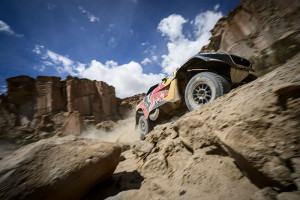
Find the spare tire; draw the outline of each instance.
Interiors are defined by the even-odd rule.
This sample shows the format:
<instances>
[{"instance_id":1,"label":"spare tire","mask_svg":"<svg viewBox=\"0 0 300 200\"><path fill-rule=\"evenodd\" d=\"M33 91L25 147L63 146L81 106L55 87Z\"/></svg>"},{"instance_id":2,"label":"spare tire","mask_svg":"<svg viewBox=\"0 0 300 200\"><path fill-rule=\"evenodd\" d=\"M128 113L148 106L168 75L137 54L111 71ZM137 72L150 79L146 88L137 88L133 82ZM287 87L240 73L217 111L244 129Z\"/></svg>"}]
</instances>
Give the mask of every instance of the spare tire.
<instances>
[{"instance_id":1,"label":"spare tire","mask_svg":"<svg viewBox=\"0 0 300 200\"><path fill-rule=\"evenodd\" d=\"M228 81L223 77L215 73L211 72L202 72L193 76L191 80L188 83L185 90L185 101L187 106L189 110L193 110L207 103L212 101L230 91L230 85Z\"/></svg>"}]
</instances>

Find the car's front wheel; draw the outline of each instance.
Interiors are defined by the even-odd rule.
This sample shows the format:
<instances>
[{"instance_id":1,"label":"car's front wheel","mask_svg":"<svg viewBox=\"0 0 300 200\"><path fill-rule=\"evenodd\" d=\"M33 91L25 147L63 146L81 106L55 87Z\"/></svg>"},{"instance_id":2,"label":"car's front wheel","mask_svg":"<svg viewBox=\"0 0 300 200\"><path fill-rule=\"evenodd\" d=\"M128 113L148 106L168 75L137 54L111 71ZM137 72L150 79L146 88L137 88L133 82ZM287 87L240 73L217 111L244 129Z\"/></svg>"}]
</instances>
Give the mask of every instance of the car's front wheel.
<instances>
[{"instance_id":1,"label":"car's front wheel","mask_svg":"<svg viewBox=\"0 0 300 200\"><path fill-rule=\"evenodd\" d=\"M185 90L185 101L187 106L189 110L193 110L207 103L212 101L230 91L230 85L228 81L223 77L215 73L209 72L201 72L192 77L192 78L188 83Z\"/></svg>"},{"instance_id":2,"label":"car's front wheel","mask_svg":"<svg viewBox=\"0 0 300 200\"><path fill-rule=\"evenodd\" d=\"M140 139L143 140L145 139L147 134L151 131L152 127L152 125L149 119L145 119L144 115L141 115L139 119L139 123L138 126L140 133Z\"/></svg>"}]
</instances>

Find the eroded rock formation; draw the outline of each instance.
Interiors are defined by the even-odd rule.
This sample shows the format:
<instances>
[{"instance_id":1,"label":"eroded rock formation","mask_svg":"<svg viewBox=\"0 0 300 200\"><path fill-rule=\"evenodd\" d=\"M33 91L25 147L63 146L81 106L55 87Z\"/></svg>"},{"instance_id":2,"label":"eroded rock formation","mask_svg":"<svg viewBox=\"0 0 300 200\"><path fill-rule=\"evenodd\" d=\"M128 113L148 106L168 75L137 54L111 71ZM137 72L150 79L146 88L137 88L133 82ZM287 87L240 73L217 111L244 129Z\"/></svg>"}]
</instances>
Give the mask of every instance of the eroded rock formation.
<instances>
[{"instance_id":1,"label":"eroded rock formation","mask_svg":"<svg viewBox=\"0 0 300 200\"><path fill-rule=\"evenodd\" d=\"M235 54L249 59L255 62L254 68L259 71L259 74L263 74L269 71L277 64L281 64L296 54L300 51L300 25L299 21L300 15L300 2L297 0L272 0L268 1L260 0L243 0L237 7L229 12L227 17L224 17L219 20L211 31L212 35L210 39L210 43L202 48L200 52L213 52L220 51Z\"/></svg>"},{"instance_id":2,"label":"eroded rock formation","mask_svg":"<svg viewBox=\"0 0 300 200\"><path fill-rule=\"evenodd\" d=\"M58 77L48 76L39 76L35 79L24 75L7 79L7 95L1 95L0 111L0 134L1 138L20 142L25 144L55 135L67 135L71 134L78 135L84 130L84 125L88 123L94 125L102 121L119 119L125 116L125 112L122 108L122 114L118 113L118 103L127 108L126 104L121 99L117 99L115 95L115 88L101 81L93 81L86 79L81 79L68 76L66 80L62 80Z\"/></svg>"},{"instance_id":3,"label":"eroded rock formation","mask_svg":"<svg viewBox=\"0 0 300 200\"><path fill-rule=\"evenodd\" d=\"M115 88L101 81L94 81L86 79L81 79L69 76L64 80L58 77L48 76L39 76L35 79L28 76L21 76L13 77L7 79L7 95L1 95L0 112L0 139L7 140L23 145L56 135L62 136L69 135L80 135L83 131L91 128L93 129L97 123L104 124L107 122L113 122L109 124L115 124L114 121L131 117L136 106L143 98L144 94L137 95L130 97L120 99L115 96Z\"/></svg>"},{"instance_id":4,"label":"eroded rock formation","mask_svg":"<svg viewBox=\"0 0 300 200\"><path fill-rule=\"evenodd\" d=\"M15 114L20 117L18 124L22 125L32 120L33 118L49 114L57 113L61 111L66 111L70 112L77 111L84 116L94 116L96 121L98 121L116 118L117 112L117 101L114 87L100 81L93 81L86 79L80 79L71 77L67 77L67 80L62 80L58 77L46 76L39 76L35 79L24 75L22 76L13 77L7 79L7 97L2 97L7 99L5 102L13 105L15 109Z\"/></svg>"}]
</instances>

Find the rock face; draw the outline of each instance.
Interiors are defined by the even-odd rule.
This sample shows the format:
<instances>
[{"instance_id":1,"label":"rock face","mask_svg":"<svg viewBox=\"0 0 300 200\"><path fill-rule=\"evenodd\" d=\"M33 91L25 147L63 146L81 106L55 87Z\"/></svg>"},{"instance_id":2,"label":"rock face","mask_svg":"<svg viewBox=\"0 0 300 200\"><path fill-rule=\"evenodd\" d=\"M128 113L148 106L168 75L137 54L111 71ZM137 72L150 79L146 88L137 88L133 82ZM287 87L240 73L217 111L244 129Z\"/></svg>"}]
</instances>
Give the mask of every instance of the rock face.
<instances>
[{"instance_id":1,"label":"rock face","mask_svg":"<svg viewBox=\"0 0 300 200\"><path fill-rule=\"evenodd\" d=\"M95 117L95 121L97 122L105 120L113 119L117 118L117 100L115 95L115 91L114 87L110 86L104 82L98 81L93 81L86 79L68 78L66 82L67 100L67 107L69 112L75 111L79 111L82 115L89 116L93 115Z\"/></svg>"},{"instance_id":2,"label":"rock face","mask_svg":"<svg viewBox=\"0 0 300 200\"><path fill-rule=\"evenodd\" d=\"M139 141L131 144L131 149L123 153L125 160L118 165L116 172L137 170L144 179L139 190L129 190L111 194L111 199L223 199L228 200L251 199L300 199L300 137L299 133L300 127L300 87L299 83L300 67L300 52L284 65L250 83L237 88L225 95L205 105L197 110L189 112L175 120L164 124L158 125L147 136L146 141ZM120 179L117 183L124 187ZM101 191L107 191L103 187ZM132 154L136 156L135 161Z\"/></svg>"},{"instance_id":3,"label":"rock face","mask_svg":"<svg viewBox=\"0 0 300 200\"><path fill-rule=\"evenodd\" d=\"M122 99L117 99L118 103L118 111L119 115L125 118L131 115L133 110L134 112L136 107L141 101L142 101L145 96L145 93L141 93L143 94L138 94L131 97L129 97Z\"/></svg>"},{"instance_id":4,"label":"rock face","mask_svg":"<svg viewBox=\"0 0 300 200\"><path fill-rule=\"evenodd\" d=\"M67 135L77 135L77 136L81 134L84 128L83 120L82 117L78 111L72 113L65 119L63 124L61 128L61 131L62 135L66 136Z\"/></svg>"},{"instance_id":5,"label":"rock face","mask_svg":"<svg viewBox=\"0 0 300 200\"><path fill-rule=\"evenodd\" d=\"M272 0L268 1L260 0L243 0L236 8L229 12L227 17L222 18L217 22L215 26L211 31L212 35L210 39L210 43L202 48L200 52L213 52L220 51L235 54L249 59L255 62L254 67L257 70L262 74L267 72L277 64L281 64L299 52L300 48L300 25L299 21L300 15L299 11L300 7L300 2L297 0Z\"/></svg>"},{"instance_id":6,"label":"rock face","mask_svg":"<svg viewBox=\"0 0 300 200\"><path fill-rule=\"evenodd\" d=\"M68 76L66 80L62 80L58 77L46 76L39 76L35 79L22 75L23 76L12 77L7 79L7 95L1 95L0 110L0 138L5 139L12 140L18 143L28 143L58 134L63 135L73 134L78 135L83 131L86 123L95 125L99 122L103 121L119 119L126 115L125 112L132 108L126 104L135 104L132 102L124 101L115 97L115 88L101 81L93 81L86 79L79 79ZM119 104L122 111L122 114L119 114ZM126 107L126 109L121 108Z\"/></svg>"},{"instance_id":7,"label":"rock face","mask_svg":"<svg viewBox=\"0 0 300 200\"><path fill-rule=\"evenodd\" d=\"M44 76L39 76L36 78L35 85L35 89L34 87L32 91L36 91L36 115L47 114L54 112L65 111L65 107L67 102L66 94L65 81L60 81L62 80L58 77ZM9 95L9 88L8 90L8 97ZM16 80L19 77L15 77ZM8 81L7 79L8 83L9 85L9 79Z\"/></svg>"},{"instance_id":8,"label":"rock face","mask_svg":"<svg viewBox=\"0 0 300 200\"><path fill-rule=\"evenodd\" d=\"M7 79L8 86L7 97L9 102L15 104L18 108L17 114L28 118L26 120L30 120L34 117L52 113L56 113L62 111L66 111L71 112L76 111L85 116L94 116L96 121L111 119L116 118L117 112L117 101L114 87L110 86L103 82L99 81L93 81L86 79L80 79L71 77L67 77L67 80L61 81L60 77L43 76L39 76L35 79L27 76L18 76ZM22 120L18 123L22 124Z\"/></svg>"},{"instance_id":9,"label":"rock face","mask_svg":"<svg viewBox=\"0 0 300 200\"><path fill-rule=\"evenodd\" d=\"M9 110L13 111L16 116L18 116L18 119L16 120L14 125L22 125L28 122L33 118L35 105L35 81L33 78L26 76L18 76L20 77L16 77L8 78L7 81L7 94L6 102L10 102L14 105L10 105Z\"/></svg>"},{"instance_id":10,"label":"rock face","mask_svg":"<svg viewBox=\"0 0 300 200\"><path fill-rule=\"evenodd\" d=\"M27 146L20 149L10 156L6 157L0 161L0 199L79 199L94 185L100 181L104 180L112 175L119 161L121 150L120 146L110 143L106 143L85 139L81 139L73 137L66 137L62 138L54 138L42 140L36 143Z\"/></svg>"}]
</instances>

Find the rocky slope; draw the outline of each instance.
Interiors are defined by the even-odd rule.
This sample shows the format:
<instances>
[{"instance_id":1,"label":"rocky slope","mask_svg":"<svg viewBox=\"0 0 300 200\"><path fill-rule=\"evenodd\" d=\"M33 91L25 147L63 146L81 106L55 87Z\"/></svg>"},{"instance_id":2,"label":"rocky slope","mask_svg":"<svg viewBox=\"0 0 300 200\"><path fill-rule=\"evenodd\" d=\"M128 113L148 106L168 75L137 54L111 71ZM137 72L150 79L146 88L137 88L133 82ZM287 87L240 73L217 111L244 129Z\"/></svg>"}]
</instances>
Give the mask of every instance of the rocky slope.
<instances>
[{"instance_id":1,"label":"rocky slope","mask_svg":"<svg viewBox=\"0 0 300 200\"><path fill-rule=\"evenodd\" d=\"M200 52L214 52L218 51L236 54L254 61L254 67L259 75L264 74L275 68L277 64L282 64L288 59L292 57L300 51L300 25L299 21L300 15L299 11L300 7L300 2L297 0L271 0L267 1L261 0L243 0L237 7L229 12L227 16L220 19L211 31L212 35L210 39L210 43L202 48Z\"/></svg>"},{"instance_id":2,"label":"rocky slope","mask_svg":"<svg viewBox=\"0 0 300 200\"><path fill-rule=\"evenodd\" d=\"M284 65L253 82L235 89L221 98L209 103L197 110L187 113L175 121L157 126L147 137L146 141L138 141L130 144L131 149L123 152L124 161L120 162L112 179L105 183L97 186L87 195L85 199L97 199L101 198L116 199L233 199L300 199L300 133L300 53Z\"/></svg>"}]
</instances>

